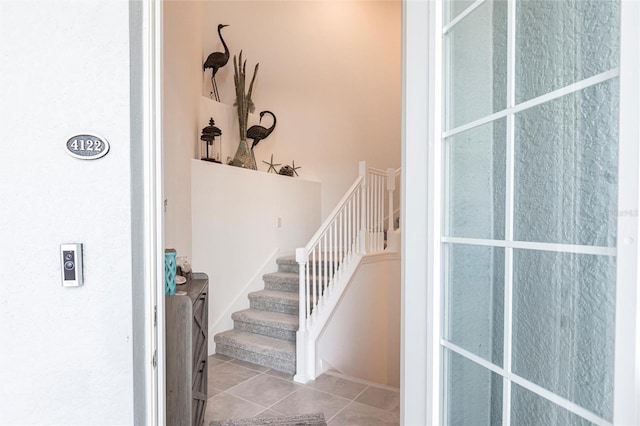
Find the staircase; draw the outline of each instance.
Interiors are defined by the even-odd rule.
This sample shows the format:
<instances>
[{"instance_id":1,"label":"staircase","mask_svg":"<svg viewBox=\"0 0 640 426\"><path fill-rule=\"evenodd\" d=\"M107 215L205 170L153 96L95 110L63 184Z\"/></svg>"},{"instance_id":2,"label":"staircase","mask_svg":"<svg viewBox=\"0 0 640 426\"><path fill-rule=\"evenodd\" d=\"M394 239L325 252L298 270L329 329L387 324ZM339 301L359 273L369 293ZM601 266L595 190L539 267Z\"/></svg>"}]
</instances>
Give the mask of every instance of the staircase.
<instances>
[{"instance_id":1,"label":"staircase","mask_svg":"<svg viewBox=\"0 0 640 426\"><path fill-rule=\"evenodd\" d=\"M366 255L398 250L397 232L385 232L394 229L395 213L393 196L400 170L389 169L385 171L367 167L365 162L359 162L359 176L305 247L297 248L295 256L277 258L278 272L264 274L265 289L248 294L251 308L233 313L234 329L214 335L217 353L295 375L293 380L302 383L316 378L316 342L362 258Z\"/></svg>"},{"instance_id":2,"label":"staircase","mask_svg":"<svg viewBox=\"0 0 640 426\"><path fill-rule=\"evenodd\" d=\"M265 289L249 294L250 308L233 313L234 329L217 334L214 338L216 345L216 353L268 367L280 371L292 374L296 373L296 332L298 328L299 297L298 293L299 285L298 264L293 256L277 258L278 271L264 275Z\"/></svg>"}]
</instances>

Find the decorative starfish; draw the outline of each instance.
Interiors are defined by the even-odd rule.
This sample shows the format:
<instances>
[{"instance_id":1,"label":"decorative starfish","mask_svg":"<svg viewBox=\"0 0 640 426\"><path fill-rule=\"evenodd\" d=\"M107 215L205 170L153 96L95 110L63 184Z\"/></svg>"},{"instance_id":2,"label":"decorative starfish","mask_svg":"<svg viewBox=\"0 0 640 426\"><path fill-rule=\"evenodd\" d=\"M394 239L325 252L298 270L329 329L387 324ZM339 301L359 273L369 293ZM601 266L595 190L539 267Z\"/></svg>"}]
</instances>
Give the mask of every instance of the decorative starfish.
<instances>
[{"instance_id":1,"label":"decorative starfish","mask_svg":"<svg viewBox=\"0 0 640 426\"><path fill-rule=\"evenodd\" d=\"M299 176L297 172L297 169L301 168L301 166L296 167L295 165L295 161L293 159L292 163L292 167L293 171L296 176Z\"/></svg>"},{"instance_id":2,"label":"decorative starfish","mask_svg":"<svg viewBox=\"0 0 640 426\"><path fill-rule=\"evenodd\" d=\"M269 166L267 173L271 172L273 169L273 172L277 174L276 166L280 166L282 164L277 163L273 163L273 154L271 154L271 158L270 162L263 161L261 161Z\"/></svg>"}]
</instances>

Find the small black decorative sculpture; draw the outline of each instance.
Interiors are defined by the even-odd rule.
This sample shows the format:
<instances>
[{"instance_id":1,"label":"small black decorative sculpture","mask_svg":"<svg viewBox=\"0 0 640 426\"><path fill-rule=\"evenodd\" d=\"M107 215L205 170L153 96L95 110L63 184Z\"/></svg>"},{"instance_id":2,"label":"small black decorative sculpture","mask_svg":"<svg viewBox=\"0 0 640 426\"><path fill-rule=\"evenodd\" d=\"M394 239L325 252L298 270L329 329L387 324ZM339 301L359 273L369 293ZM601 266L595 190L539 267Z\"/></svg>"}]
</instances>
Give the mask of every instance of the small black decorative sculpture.
<instances>
[{"instance_id":1,"label":"small black decorative sculpture","mask_svg":"<svg viewBox=\"0 0 640 426\"><path fill-rule=\"evenodd\" d=\"M229 25L218 24L218 34L224 48L224 52L214 52L210 54L203 65L203 71L206 71L207 67L212 69L212 75L211 79L212 83L212 92L215 97L215 100L219 102L220 100L216 82L215 80L215 76L219 68L221 68L227 64L230 55L229 50L221 34L221 29Z\"/></svg>"},{"instance_id":2,"label":"small black decorative sculpture","mask_svg":"<svg viewBox=\"0 0 640 426\"><path fill-rule=\"evenodd\" d=\"M201 160L206 161L220 163L222 162L219 159L219 154L218 158L210 157L209 146L213 146L215 141L215 137L221 136L222 132L218 127L214 126L215 122L214 122L213 118L210 118L209 124L210 125L202 129L202 134L200 138L205 144L204 157L201 157Z\"/></svg>"},{"instance_id":3,"label":"small black decorative sculpture","mask_svg":"<svg viewBox=\"0 0 640 426\"><path fill-rule=\"evenodd\" d=\"M282 167L278 173L279 174L281 175L293 177L295 173L295 176L299 176L297 172L297 169L301 168L300 166L296 167L295 165L295 161L292 161L292 166L286 165Z\"/></svg>"},{"instance_id":4,"label":"small black decorative sculpture","mask_svg":"<svg viewBox=\"0 0 640 426\"><path fill-rule=\"evenodd\" d=\"M258 125L254 125L250 127L247 131L247 139L253 140L251 148L251 154L255 161L253 150L261 140L266 139L273 131L276 125L277 120L275 115L270 111L261 111L260 114L260 122L265 114L269 114L273 117L273 122L272 126L268 129L262 126Z\"/></svg>"}]
</instances>

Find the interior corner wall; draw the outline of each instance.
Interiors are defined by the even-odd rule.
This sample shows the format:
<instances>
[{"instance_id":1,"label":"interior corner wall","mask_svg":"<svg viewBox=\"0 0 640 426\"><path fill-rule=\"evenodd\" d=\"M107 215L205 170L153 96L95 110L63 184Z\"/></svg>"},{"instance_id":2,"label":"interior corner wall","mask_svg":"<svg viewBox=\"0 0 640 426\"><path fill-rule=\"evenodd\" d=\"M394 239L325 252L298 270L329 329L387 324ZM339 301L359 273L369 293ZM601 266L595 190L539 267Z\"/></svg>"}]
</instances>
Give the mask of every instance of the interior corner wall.
<instances>
[{"instance_id":1,"label":"interior corner wall","mask_svg":"<svg viewBox=\"0 0 640 426\"><path fill-rule=\"evenodd\" d=\"M191 159L196 158L200 132L198 120L202 79L202 49L203 1L163 1L163 138L164 196L166 201L165 216L165 247L175 248L179 254L192 258L191 189Z\"/></svg>"},{"instance_id":2,"label":"interior corner wall","mask_svg":"<svg viewBox=\"0 0 640 426\"><path fill-rule=\"evenodd\" d=\"M216 333L233 328L232 311L249 308L248 292L264 289L262 274L276 271L275 259L277 255L289 255L297 247L303 246L313 235L320 225L320 184L303 179L257 172L246 169L196 160L192 160L193 236L193 269L209 276L209 351L214 354L215 344L213 338Z\"/></svg>"},{"instance_id":3,"label":"interior corner wall","mask_svg":"<svg viewBox=\"0 0 640 426\"><path fill-rule=\"evenodd\" d=\"M368 256L364 258L344 292L329 321L317 341L318 370L323 371L333 369L350 376L399 388L400 381L400 258L398 254Z\"/></svg>"},{"instance_id":4,"label":"interior corner wall","mask_svg":"<svg viewBox=\"0 0 640 426\"><path fill-rule=\"evenodd\" d=\"M103 424L122 425L134 423L132 316L132 284L132 266L131 175L132 171L130 113L130 35L128 2L51 0L47 1L0 1L0 109L2 113L0 169L3 177L0 186L0 266L4 275L0 297L0 424ZM84 287L66 288L61 285L60 243L81 242L84 248ZM111 151L99 160L83 161L66 154L64 145L71 136L87 132L97 134L110 141Z\"/></svg>"},{"instance_id":5,"label":"interior corner wall","mask_svg":"<svg viewBox=\"0 0 640 426\"><path fill-rule=\"evenodd\" d=\"M327 216L358 175L358 161L366 160L371 166L384 169L400 167L401 103L401 1L205 1L202 15L203 49L196 65L202 64L210 52L223 51L217 32L217 24L229 24L221 32L231 52L229 63L218 71L216 78L222 102L229 105L234 103L233 57L242 50L247 62L247 74L252 73L255 64L260 63L253 94L256 111L272 110L278 119L275 131L254 149L260 171L267 169L261 160L269 160L272 153L277 163L291 164L294 160L301 176L322 183L322 219ZM211 90L210 70L203 75L200 69L201 95L208 96ZM265 117L263 125L271 125L270 119ZM183 28L190 35L193 28Z\"/></svg>"}]
</instances>

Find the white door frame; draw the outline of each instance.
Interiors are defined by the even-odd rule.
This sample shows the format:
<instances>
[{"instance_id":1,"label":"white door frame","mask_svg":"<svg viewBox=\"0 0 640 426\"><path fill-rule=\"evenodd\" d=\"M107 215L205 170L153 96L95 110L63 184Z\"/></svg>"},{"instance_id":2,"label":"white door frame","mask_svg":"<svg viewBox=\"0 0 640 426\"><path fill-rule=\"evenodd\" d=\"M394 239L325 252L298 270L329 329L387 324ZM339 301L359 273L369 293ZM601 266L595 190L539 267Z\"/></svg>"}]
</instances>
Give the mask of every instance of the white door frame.
<instances>
[{"instance_id":1,"label":"white door frame","mask_svg":"<svg viewBox=\"0 0 640 426\"><path fill-rule=\"evenodd\" d=\"M614 403L614 424L640 424L640 323L640 293L638 289L640 284L638 265L639 255L638 242L640 238L638 216L640 209L640 176L639 172L640 158L640 46L640 2L633 0L622 0L621 5L621 49L620 72L620 131L618 183L619 187L618 210L617 255L616 338Z\"/></svg>"},{"instance_id":2,"label":"white door frame","mask_svg":"<svg viewBox=\"0 0 640 426\"><path fill-rule=\"evenodd\" d=\"M442 6L440 0L406 0L403 4L403 133L403 221L411 231L403 239L404 246L402 311L401 424L441 424L441 386L440 268L441 262L441 145L442 29ZM640 208L640 149L640 1L622 0L621 5L620 118L618 226L615 378L614 401L614 424L640 424L640 349L640 301L638 261L639 257L638 242L640 238L638 219Z\"/></svg>"},{"instance_id":3,"label":"white door frame","mask_svg":"<svg viewBox=\"0 0 640 426\"><path fill-rule=\"evenodd\" d=\"M142 72L140 88L132 86L130 90L142 90L142 131L143 183L142 194L134 188L133 194L144 196L143 230L144 290L145 327L144 348L134 346L134 350L145 350L145 396L144 417L149 425L164 425L166 421L165 411L166 407L165 375L164 254L163 179L162 128L162 0L146 0L142 2Z\"/></svg>"},{"instance_id":4,"label":"white door frame","mask_svg":"<svg viewBox=\"0 0 640 426\"><path fill-rule=\"evenodd\" d=\"M428 65L434 62L439 51L434 38L429 36L430 30L435 23L433 9L438 4L423 0L404 0L402 9L403 65L402 158L401 211L403 227L412 231L404 233L402 240L401 351L401 424L410 425L438 424L438 414L437 410L439 398L439 362L440 351L428 343L439 339L440 319L439 305L431 306L428 300L440 300L439 282L439 235L440 211L432 208L440 198L440 188L433 184L440 173L440 163L434 160L440 157L439 144L429 143L430 135L440 122L440 110L434 106L440 88L434 84L441 77L429 76L430 72L440 73Z\"/></svg>"}]
</instances>

